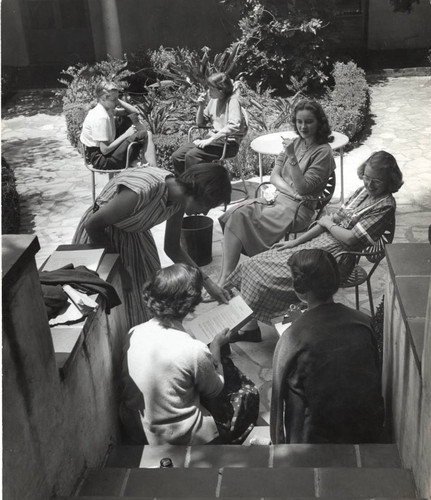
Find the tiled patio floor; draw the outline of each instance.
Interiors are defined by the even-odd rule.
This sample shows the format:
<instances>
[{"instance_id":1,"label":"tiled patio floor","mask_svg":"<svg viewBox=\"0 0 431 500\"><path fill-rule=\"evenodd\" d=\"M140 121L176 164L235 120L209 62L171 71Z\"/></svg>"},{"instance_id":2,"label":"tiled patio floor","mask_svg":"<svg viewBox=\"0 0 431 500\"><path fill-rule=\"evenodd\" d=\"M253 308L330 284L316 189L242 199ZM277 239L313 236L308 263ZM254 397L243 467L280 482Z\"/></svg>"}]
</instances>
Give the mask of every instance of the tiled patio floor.
<instances>
[{"instance_id":1,"label":"tiled patio floor","mask_svg":"<svg viewBox=\"0 0 431 500\"><path fill-rule=\"evenodd\" d=\"M58 245L70 243L76 227L82 214L91 202L90 174L78 153L68 143L64 118L50 91L33 91L19 94L2 110L2 154L14 169L21 198L22 222L22 234L37 234L42 248L37 257L38 266L44 261ZM404 174L405 184L395 196L398 204L395 242L426 242L428 235L428 227L431 223L431 97L431 76L405 77L382 79L371 85L371 122L369 134L358 147L345 155L344 170L346 196L359 186L355 168L374 151L385 149L396 157ZM262 416L267 420L272 372L272 355L278 336L272 327L263 327L264 340L261 344L238 343L233 350L234 361L260 387ZM221 263L221 230L217 221L222 209L215 209L208 214L214 219L213 260L205 269L209 274L216 276ZM382 261L372 281L375 306L379 304L384 293L387 267ZM164 228L163 224L153 229L163 265L171 263L162 250ZM341 290L336 299L354 307L353 290ZM368 311L368 300L365 289L360 293L361 309ZM97 185L99 190L107 180L105 176L98 176ZM334 198L339 197L340 186L338 184Z\"/></svg>"}]
</instances>

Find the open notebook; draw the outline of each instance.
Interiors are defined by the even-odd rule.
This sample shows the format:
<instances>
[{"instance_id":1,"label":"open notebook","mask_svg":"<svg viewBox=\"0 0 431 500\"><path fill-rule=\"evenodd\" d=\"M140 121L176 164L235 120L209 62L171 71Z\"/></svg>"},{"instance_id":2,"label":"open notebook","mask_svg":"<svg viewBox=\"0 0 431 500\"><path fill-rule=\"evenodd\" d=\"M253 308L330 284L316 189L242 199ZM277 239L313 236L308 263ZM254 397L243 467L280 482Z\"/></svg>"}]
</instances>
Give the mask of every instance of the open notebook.
<instances>
[{"instance_id":1,"label":"open notebook","mask_svg":"<svg viewBox=\"0 0 431 500\"><path fill-rule=\"evenodd\" d=\"M183 324L185 330L195 338L207 344L213 340L216 334L227 328L234 332L238 331L241 327L249 321L253 313L250 307L244 301L241 296L237 295L230 299L229 304L220 304L214 303L214 306L205 311L198 307L195 312L190 314L184 319Z\"/></svg>"}]
</instances>

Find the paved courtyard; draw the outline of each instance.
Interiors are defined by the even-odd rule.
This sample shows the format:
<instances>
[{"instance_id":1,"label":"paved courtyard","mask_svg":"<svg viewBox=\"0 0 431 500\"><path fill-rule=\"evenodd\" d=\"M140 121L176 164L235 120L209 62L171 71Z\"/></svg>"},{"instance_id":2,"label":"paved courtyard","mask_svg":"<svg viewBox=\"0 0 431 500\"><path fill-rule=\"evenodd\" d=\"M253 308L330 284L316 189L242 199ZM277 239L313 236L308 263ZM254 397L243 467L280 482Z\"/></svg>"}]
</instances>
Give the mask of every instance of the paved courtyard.
<instances>
[{"instance_id":1,"label":"paved courtyard","mask_svg":"<svg viewBox=\"0 0 431 500\"><path fill-rule=\"evenodd\" d=\"M37 263L39 267L58 245L70 243L81 216L91 202L91 185L90 172L86 169L80 156L67 141L65 120L61 113L61 108L52 91L29 91L19 93L2 111L2 154L14 169L21 201L21 233L38 235L41 249L37 256ZM397 226L394 242L426 242L428 237L428 228L431 222L431 76L406 76L379 79L371 84L371 118L368 132L358 147L346 153L344 164L344 179L346 196L361 184L356 175L356 167L376 150L384 149L395 156L404 174L405 184L395 196L397 201ZM259 386L262 398L262 416L266 420L268 410L272 354L278 336L273 328L264 327L264 342L257 344L240 343L235 346L233 354L234 360ZM215 209L208 214L214 219L213 260L205 269L209 274L217 275L221 259L221 231L217 221L221 209ZM387 267L383 260L372 281L375 305L379 304L384 293ZM164 224L153 230L163 265L171 263L162 250ZM336 299L353 306L354 300L353 290L341 290ZM366 290L361 289L361 309L367 311L368 305ZM97 180L98 191L102 188L108 177L98 175ZM335 198L339 197L340 185L335 190Z\"/></svg>"}]
</instances>

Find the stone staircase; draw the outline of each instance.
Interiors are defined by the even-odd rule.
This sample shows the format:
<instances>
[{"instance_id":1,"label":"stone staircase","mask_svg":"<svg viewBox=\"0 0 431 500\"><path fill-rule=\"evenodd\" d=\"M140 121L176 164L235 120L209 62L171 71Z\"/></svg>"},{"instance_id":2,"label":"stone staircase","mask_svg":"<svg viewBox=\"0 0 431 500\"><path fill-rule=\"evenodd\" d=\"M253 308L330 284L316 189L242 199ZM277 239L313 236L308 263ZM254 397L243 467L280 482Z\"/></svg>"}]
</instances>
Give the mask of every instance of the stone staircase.
<instances>
[{"instance_id":1,"label":"stone staircase","mask_svg":"<svg viewBox=\"0 0 431 500\"><path fill-rule=\"evenodd\" d=\"M171 500L184 497L189 500L212 498L263 500L305 500L314 498L351 500L356 499L382 500L387 499L416 499L414 480L410 471L402 468L397 446L392 444L336 445L312 445L294 444L286 445L234 446L230 445L184 446L116 446L110 452L104 468L87 470L74 495L70 497L58 497L57 500L86 500L128 498L132 500ZM170 457L175 468L159 468L160 458Z\"/></svg>"}]
</instances>

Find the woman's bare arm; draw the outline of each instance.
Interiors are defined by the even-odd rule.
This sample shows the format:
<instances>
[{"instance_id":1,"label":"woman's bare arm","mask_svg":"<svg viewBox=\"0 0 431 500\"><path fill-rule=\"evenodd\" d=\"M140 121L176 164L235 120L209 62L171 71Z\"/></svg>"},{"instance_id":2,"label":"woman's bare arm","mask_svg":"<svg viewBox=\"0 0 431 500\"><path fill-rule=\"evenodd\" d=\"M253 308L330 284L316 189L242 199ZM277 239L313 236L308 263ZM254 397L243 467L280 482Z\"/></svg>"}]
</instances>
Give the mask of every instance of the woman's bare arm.
<instances>
[{"instance_id":1,"label":"woman's bare arm","mask_svg":"<svg viewBox=\"0 0 431 500\"><path fill-rule=\"evenodd\" d=\"M138 200L138 195L128 188L122 187L119 193L114 196L107 204L103 206L88 219L85 225L85 228L90 238L91 243L109 246L109 242L106 235L105 230L108 226L112 225L126 218L132 214Z\"/></svg>"}]
</instances>

